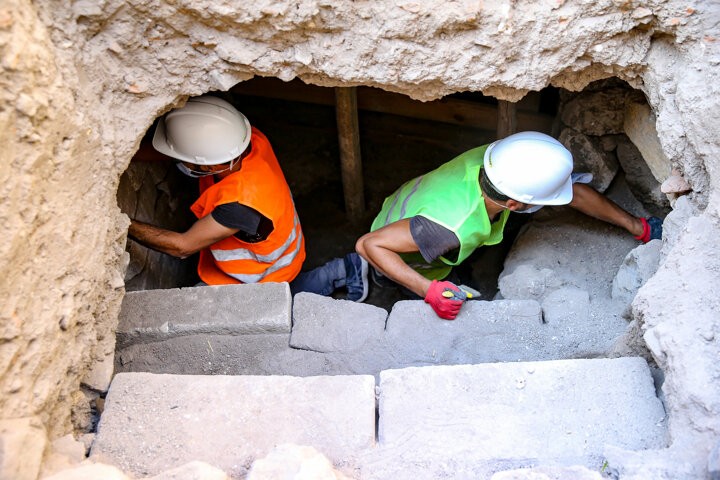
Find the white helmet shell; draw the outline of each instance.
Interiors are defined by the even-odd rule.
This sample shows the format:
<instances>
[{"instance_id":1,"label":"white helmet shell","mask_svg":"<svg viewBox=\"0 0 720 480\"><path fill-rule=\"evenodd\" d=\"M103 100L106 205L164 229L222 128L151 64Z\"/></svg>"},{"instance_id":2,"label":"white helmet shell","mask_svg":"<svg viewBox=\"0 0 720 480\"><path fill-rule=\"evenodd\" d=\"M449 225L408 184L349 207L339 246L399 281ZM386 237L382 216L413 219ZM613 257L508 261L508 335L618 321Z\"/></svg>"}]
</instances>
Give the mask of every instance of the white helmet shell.
<instances>
[{"instance_id":1,"label":"white helmet shell","mask_svg":"<svg viewBox=\"0 0 720 480\"><path fill-rule=\"evenodd\" d=\"M488 178L500 193L522 203L540 205L566 205L573 199L571 174L573 167L572 155L559 141L546 134L528 131L514 134L493 143L487 148L484 157L484 169Z\"/></svg>"},{"instance_id":2,"label":"white helmet shell","mask_svg":"<svg viewBox=\"0 0 720 480\"><path fill-rule=\"evenodd\" d=\"M189 99L185 106L171 111L159 120L152 142L154 149L176 159L198 165L215 165L225 163L241 155L250 142L251 128L248 119L225 100L210 96L202 96Z\"/></svg>"}]
</instances>

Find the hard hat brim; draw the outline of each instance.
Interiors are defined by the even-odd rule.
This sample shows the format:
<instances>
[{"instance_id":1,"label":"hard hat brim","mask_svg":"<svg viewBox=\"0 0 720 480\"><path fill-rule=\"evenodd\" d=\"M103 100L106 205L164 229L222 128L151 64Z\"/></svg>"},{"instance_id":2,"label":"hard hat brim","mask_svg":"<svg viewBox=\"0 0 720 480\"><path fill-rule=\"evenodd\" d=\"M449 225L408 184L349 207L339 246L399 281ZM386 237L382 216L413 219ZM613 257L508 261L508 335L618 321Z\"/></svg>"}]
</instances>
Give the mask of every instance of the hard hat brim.
<instances>
[{"instance_id":1,"label":"hard hat brim","mask_svg":"<svg viewBox=\"0 0 720 480\"><path fill-rule=\"evenodd\" d=\"M172 148L168 141L164 116L159 119L155 132L153 136L152 145L154 149L163 154L169 156L178 160L198 165L216 165L228 162L238 156L236 155L230 155L226 158L220 158L212 160L206 160L201 161L197 158L193 156L183 154ZM241 113L237 112L246 128L246 134L241 145L239 147L240 154L246 149L250 142L251 136L251 127L249 122L245 116Z\"/></svg>"},{"instance_id":2,"label":"hard hat brim","mask_svg":"<svg viewBox=\"0 0 720 480\"><path fill-rule=\"evenodd\" d=\"M194 160L173 150L170 146L167 141L164 117L159 119L152 141L152 145L154 149L163 154L182 161L187 161L195 164Z\"/></svg>"}]
</instances>

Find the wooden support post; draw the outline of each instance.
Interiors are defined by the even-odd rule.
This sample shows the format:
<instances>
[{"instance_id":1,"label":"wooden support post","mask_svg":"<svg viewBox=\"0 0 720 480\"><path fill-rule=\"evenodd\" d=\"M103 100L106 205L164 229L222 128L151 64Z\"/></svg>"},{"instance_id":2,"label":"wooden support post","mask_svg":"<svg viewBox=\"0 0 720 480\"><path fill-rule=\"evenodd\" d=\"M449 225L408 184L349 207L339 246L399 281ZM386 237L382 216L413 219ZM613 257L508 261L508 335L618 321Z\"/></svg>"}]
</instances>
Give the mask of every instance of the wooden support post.
<instances>
[{"instance_id":1,"label":"wooden support post","mask_svg":"<svg viewBox=\"0 0 720 480\"><path fill-rule=\"evenodd\" d=\"M350 221L355 224L359 223L364 213L364 190L360 149L357 104L357 87L335 87L336 113L340 153L342 180L346 212Z\"/></svg>"},{"instance_id":2,"label":"wooden support post","mask_svg":"<svg viewBox=\"0 0 720 480\"><path fill-rule=\"evenodd\" d=\"M497 139L502 139L517 132L517 116L516 105L515 103L502 100L498 100L498 114L497 135Z\"/></svg>"}]
</instances>

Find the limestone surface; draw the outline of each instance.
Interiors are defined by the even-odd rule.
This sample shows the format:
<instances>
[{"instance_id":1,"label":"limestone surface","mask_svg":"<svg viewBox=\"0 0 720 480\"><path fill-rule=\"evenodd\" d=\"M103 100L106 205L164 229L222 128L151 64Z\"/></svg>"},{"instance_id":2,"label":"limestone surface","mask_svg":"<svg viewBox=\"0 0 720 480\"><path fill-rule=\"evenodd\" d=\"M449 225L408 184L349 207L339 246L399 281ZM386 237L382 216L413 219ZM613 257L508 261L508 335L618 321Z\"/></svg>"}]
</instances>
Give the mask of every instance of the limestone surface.
<instances>
[{"instance_id":1,"label":"limestone surface","mask_svg":"<svg viewBox=\"0 0 720 480\"><path fill-rule=\"evenodd\" d=\"M360 304L346 300L335 300L331 298L309 293L301 293L294 296L293 301L293 323L290 343L290 347L323 353L332 352L350 352L358 350L370 342L376 342L381 339L384 334L386 320L388 315L385 310L371 305Z\"/></svg>"},{"instance_id":2,"label":"limestone surface","mask_svg":"<svg viewBox=\"0 0 720 480\"><path fill-rule=\"evenodd\" d=\"M187 463L188 459L203 461L221 469L234 478L246 476L252 460L266 456L278 443L293 443L312 446L339 463L353 456L354 452L371 447L375 441L375 381L371 376L298 377L280 376L222 376L160 375L141 373L126 373L116 375L108 395L105 409L91 453L91 459L112 464L137 476L155 475Z\"/></svg>"},{"instance_id":3,"label":"limestone surface","mask_svg":"<svg viewBox=\"0 0 720 480\"><path fill-rule=\"evenodd\" d=\"M124 284L127 219L117 206L118 182L147 127L160 115L192 95L228 88L257 74L327 86L369 85L427 100L460 91L474 91L511 101L549 84L578 91L594 80L617 76L643 92L654 115L659 146L670 165L679 169L693 190L682 226L667 224L667 262L639 292L633 310L668 378L666 387L678 452L687 452L687 460L674 462L675 467L695 465L687 478L703 478L707 472L706 458L696 458L720 433L717 420L716 349L709 338L720 326L715 303L720 276L717 260L720 169L720 77L719 6L714 2L659 0L648 2L519 1L510 3L461 0L438 7L432 2L350 2L265 0L246 6L226 1L172 2L145 0L94 2L7 0L0 8L0 99L6 107L0 113L3 170L0 174L0 222L6 237L0 244L2 309L0 313L0 410L4 419L40 415L53 438L70 432L74 403L86 403L78 388L88 369L112 350Z\"/></svg>"},{"instance_id":4,"label":"limestone surface","mask_svg":"<svg viewBox=\"0 0 720 480\"><path fill-rule=\"evenodd\" d=\"M261 284L210 286L176 289L128 292L123 300L117 334L119 346L123 346L142 334L144 341L163 340L177 336L206 333L235 335L269 333L290 333L292 300L287 283L265 283Z\"/></svg>"}]
</instances>

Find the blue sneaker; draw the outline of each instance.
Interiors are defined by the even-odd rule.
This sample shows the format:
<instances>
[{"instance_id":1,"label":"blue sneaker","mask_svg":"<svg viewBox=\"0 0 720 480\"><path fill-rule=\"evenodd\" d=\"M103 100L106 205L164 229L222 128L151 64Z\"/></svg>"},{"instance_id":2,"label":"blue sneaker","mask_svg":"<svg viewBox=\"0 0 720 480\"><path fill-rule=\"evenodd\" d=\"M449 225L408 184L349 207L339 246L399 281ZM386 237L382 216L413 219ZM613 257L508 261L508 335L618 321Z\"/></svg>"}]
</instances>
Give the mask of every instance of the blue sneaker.
<instances>
[{"instance_id":1,"label":"blue sneaker","mask_svg":"<svg viewBox=\"0 0 720 480\"><path fill-rule=\"evenodd\" d=\"M344 258L346 273L346 277L347 299L356 302L363 302L367 297L369 291L368 278L368 262L356 253L349 253Z\"/></svg>"}]
</instances>

